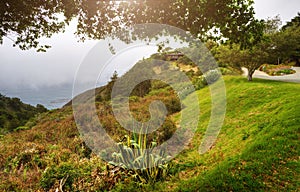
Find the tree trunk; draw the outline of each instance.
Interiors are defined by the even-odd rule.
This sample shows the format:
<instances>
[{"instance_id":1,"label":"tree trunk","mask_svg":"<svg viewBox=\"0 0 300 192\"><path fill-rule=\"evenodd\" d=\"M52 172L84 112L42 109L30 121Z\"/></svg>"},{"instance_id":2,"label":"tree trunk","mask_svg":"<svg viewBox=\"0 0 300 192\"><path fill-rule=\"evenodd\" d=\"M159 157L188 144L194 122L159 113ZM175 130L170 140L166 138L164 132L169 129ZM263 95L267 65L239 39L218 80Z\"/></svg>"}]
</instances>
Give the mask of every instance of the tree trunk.
<instances>
[{"instance_id":1,"label":"tree trunk","mask_svg":"<svg viewBox=\"0 0 300 192\"><path fill-rule=\"evenodd\" d=\"M252 75L248 74L248 81L252 81Z\"/></svg>"},{"instance_id":2,"label":"tree trunk","mask_svg":"<svg viewBox=\"0 0 300 192\"><path fill-rule=\"evenodd\" d=\"M295 61L296 61L296 65L294 66L299 67L300 67L300 62L298 58L296 58Z\"/></svg>"},{"instance_id":3,"label":"tree trunk","mask_svg":"<svg viewBox=\"0 0 300 192\"><path fill-rule=\"evenodd\" d=\"M254 73L255 69L254 71L252 70L248 70L248 77L247 75L248 81L252 81L253 78L252 77Z\"/></svg>"}]
</instances>

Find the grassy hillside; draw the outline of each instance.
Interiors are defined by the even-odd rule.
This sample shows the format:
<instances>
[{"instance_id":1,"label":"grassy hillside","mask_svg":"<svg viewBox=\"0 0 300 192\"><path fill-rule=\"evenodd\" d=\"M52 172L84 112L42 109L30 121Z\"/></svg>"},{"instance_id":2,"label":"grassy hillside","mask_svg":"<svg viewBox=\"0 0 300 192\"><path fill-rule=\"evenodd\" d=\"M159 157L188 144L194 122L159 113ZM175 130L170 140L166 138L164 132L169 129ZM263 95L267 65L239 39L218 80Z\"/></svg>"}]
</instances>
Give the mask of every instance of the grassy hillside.
<instances>
[{"instance_id":1,"label":"grassy hillside","mask_svg":"<svg viewBox=\"0 0 300 192\"><path fill-rule=\"evenodd\" d=\"M20 99L16 98L12 98L6 97L0 94L0 135L3 134L13 131L17 129L24 129L29 128L30 125L26 126L24 126L27 121L34 116L39 113L46 112L47 110L44 106L40 105L38 105L35 107L28 104L25 104L20 101ZM21 126L23 127L18 127Z\"/></svg>"},{"instance_id":2,"label":"grassy hillside","mask_svg":"<svg viewBox=\"0 0 300 192\"><path fill-rule=\"evenodd\" d=\"M167 185L172 187L175 191L295 191L299 190L300 184L300 162L299 164L300 152L299 144L300 136L300 106L299 97L300 85L261 80L256 79L252 84L239 77L226 77L227 101L227 111L224 125L214 147L207 153L200 156L197 152L197 148L200 144L201 138L208 122L209 112L209 94L207 88L199 92L202 114L198 133L194 138L191 148L178 156L176 176Z\"/></svg>"},{"instance_id":3,"label":"grassy hillside","mask_svg":"<svg viewBox=\"0 0 300 192\"><path fill-rule=\"evenodd\" d=\"M297 191L300 187L299 177L300 167L299 163L300 153L299 143L300 137L300 85L296 84L259 80L250 83L241 77L228 77L224 79L227 91L227 111L225 121L217 141L211 150L203 155L199 155L198 148L208 123L210 115L210 96L209 89L205 88L198 91L201 110L199 127L189 147L177 156L172 162L171 176L164 181L157 182L153 185L148 184L140 185L126 177L125 171L110 167L96 157L85 145L83 141L79 138L72 114L71 106L67 106L61 109L48 112L36 120L38 124L31 129L10 134L0 139L0 191L54 190L63 185L63 190L88 190L141 191L227 191ZM193 102L189 96L183 102ZM176 119L175 113L171 119ZM101 109L102 104L98 103Z\"/></svg>"}]
</instances>

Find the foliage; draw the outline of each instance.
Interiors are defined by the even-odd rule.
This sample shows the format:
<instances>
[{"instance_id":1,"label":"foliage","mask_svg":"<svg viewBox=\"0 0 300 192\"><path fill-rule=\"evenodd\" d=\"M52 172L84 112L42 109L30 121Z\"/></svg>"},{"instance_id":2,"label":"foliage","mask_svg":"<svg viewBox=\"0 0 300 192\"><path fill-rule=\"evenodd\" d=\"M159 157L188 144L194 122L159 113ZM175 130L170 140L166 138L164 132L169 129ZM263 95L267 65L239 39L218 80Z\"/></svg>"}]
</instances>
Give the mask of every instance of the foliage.
<instances>
[{"instance_id":1,"label":"foliage","mask_svg":"<svg viewBox=\"0 0 300 192\"><path fill-rule=\"evenodd\" d=\"M267 18L264 22L264 34L271 35L269 34L273 34L279 32L280 27L282 24L282 22L279 16L280 15L278 15L273 18Z\"/></svg>"},{"instance_id":2,"label":"foliage","mask_svg":"<svg viewBox=\"0 0 300 192\"><path fill-rule=\"evenodd\" d=\"M203 88L208 85L208 84L204 76L199 76L199 77L193 80L193 84L194 84L196 90L201 90L199 89Z\"/></svg>"},{"instance_id":3,"label":"foliage","mask_svg":"<svg viewBox=\"0 0 300 192\"><path fill-rule=\"evenodd\" d=\"M248 69L248 80L252 82L252 76L256 69L263 64L266 60L268 56L268 54L266 51L264 42L261 42L255 46L250 49L240 49L239 45L233 44L235 45L221 45L218 49L218 53L217 51L216 57L218 61L224 64L228 64L229 66L238 67L244 67Z\"/></svg>"},{"instance_id":4,"label":"foliage","mask_svg":"<svg viewBox=\"0 0 300 192\"><path fill-rule=\"evenodd\" d=\"M279 75L292 74L296 73L297 72L291 69L282 69L280 70L276 72L275 71L275 75Z\"/></svg>"},{"instance_id":5,"label":"foliage","mask_svg":"<svg viewBox=\"0 0 300 192\"><path fill-rule=\"evenodd\" d=\"M186 65L190 65L195 67L196 66L194 62L186 56L184 54L184 56L179 58L177 61L177 63L184 63Z\"/></svg>"},{"instance_id":6,"label":"foliage","mask_svg":"<svg viewBox=\"0 0 300 192\"><path fill-rule=\"evenodd\" d=\"M147 121L150 117L149 106L153 100L158 100L162 101L165 105L168 113L166 114L169 116L180 111L181 109L181 103L178 97L170 87L164 87L164 84L162 84L163 88L159 89L154 89L147 95L143 97L139 97L134 95L129 97L129 105L132 116L136 119L140 121ZM128 134L128 131L121 127L113 115L112 107L110 102L106 101L97 102L96 106L99 113L99 119L104 128L110 136L117 140L124 136L122 135ZM162 142L171 137L176 128L174 124L170 118L167 116L163 124L163 125L154 132L148 135L151 138L156 138L158 142ZM160 81L155 81L157 82L153 84L156 84ZM157 85L160 87L161 85Z\"/></svg>"},{"instance_id":7,"label":"foliage","mask_svg":"<svg viewBox=\"0 0 300 192\"><path fill-rule=\"evenodd\" d=\"M206 153L200 156L198 152L198 147L209 123L211 111L210 89L206 87L198 91L201 113L198 128L189 146L170 162L172 166L168 172L171 176L165 180L143 185L136 182L139 178L132 178L132 174L121 168L110 165L106 166L95 154L89 154L84 143L79 137L70 106L48 112L36 120L36 125L30 130L14 132L6 135L0 139L0 191L43 191L42 185L48 186L49 191L60 190L60 185L65 192L69 189L75 191L231 191L297 191L299 187L299 119L300 109L296 107L299 103L299 84L278 82L263 80L257 80L249 85L243 77L224 76L227 95L227 111L224 124L214 146ZM105 103L98 102L98 112L107 107ZM193 97L187 96L183 102L194 103ZM149 137L147 147L151 149L151 143L154 139ZM109 118L109 110L107 114L103 112L102 119ZM143 104L146 99L151 100L156 98L139 98ZM165 90L162 97L170 97ZM69 173L71 179L66 179ZM128 145L124 144L123 149ZM167 125L166 129L171 126Z\"/></svg>"},{"instance_id":8,"label":"foliage","mask_svg":"<svg viewBox=\"0 0 300 192\"><path fill-rule=\"evenodd\" d=\"M282 30L285 30L290 27L296 27L294 26L299 27L300 27L300 12L298 12L298 13L295 17L290 20L292 21L287 22L286 25L285 24L282 28Z\"/></svg>"},{"instance_id":9,"label":"foliage","mask_svg":"<svg viewBox=\"0 0 300 192\"><path fill-rule=\"evenodd\" d=\"M159 3L153 0L137 1L86 1L76 0L54 1L42 1L38 2L26 0L16 2L5 0L0 4L0 43L3 43L3 38L7 37L11 39L22 49L36 48L40 51L45 51L49 46L40 45L39 40L42 37L50 37L55 33L63 31L65 26L75 17L77 21L77 34L82 41L87 38L100 39L105 37L109 34L128 26L141 23L157 23L168 24L189 31L194 35L203 39L213 38L216 34L211 34L206 32L214 30L217 34L218 30L225 38L228 38L235 42L242 42L242 44L246 44L249 38L248 36L258 30L258 21L254 19L253 1L249 0L235 1L229 0L192 1L172 0L165 0ZM145 39L144 33L136 33L135 38ZM120 38L126 42L129 38L125 37ZM153 34L148 34L149 38L153 38Z\"/></svg>"},{"instance_id":10,"label":"foliage","mask_svg":"<svg viewBox=\"0 0 300 192\"><path fill-rule=\"evenodd\" d=\"M228 67L220 67L219 69L223 76L224 75L240 75L241 73L241 69L235 67L235 68L227 66Z\"/></svg>"},{"instance_id":11,"label":"foliage","mask_svg":"<svg viewBox=\"0 0 300 192\"><path fill-rule=\"evenodd\" d=\"M67 163L62 163L61 165L57 166L52 166L45 170L43 174L40 182L43 189L48 190L54 185L57 180L61 181L61 184L64 188L65 189L69 191L73 189L72 186L72 184L76 178L78 178L80 175L81 174L79 169L75 169L74 165Z\"/></svg>"},{"instance_id":12,"label":"foliage","mask_svg":"<svg viewBox=\"0 0 300 192\"><path fill-rule=\"evenodd\" d=\"M129 173L131 177L135 178L136 181L142 184L153 183L164 179L168 176L170 168L169 160L167 155L161 150L158 155L153 151L157 145L156 141L152 141L149 145L149 141L147 139L147 135L141 133L134 133L132 137L125 135L126 141L118 144L119 151L112 154L114 159L111 164L122 167L126 169L130 169Z\"/></svg>"},{"instance_id":13,"label":"foliage","mask_svg":"<svg viewBox=\"0 0 300 192\"><path fill-rule=\"evenodd\" d=\"M59 13L64 13L65 17L65 22L69 22L74 15L74 11L77 9L74 6L74 1L70 0L66 1L45 1L41 2L25 0L17 1L10 1L6 0L1 2L0 7L0 16L1 20L0 31L0 43L3 44L3 37L8 37L14 41L14 46L18 45L20 49L38 48L37 51L43 51L50 47L46 45L40 45L38 40L42 37L50 37L54 33L60 32L64 30L64 21L59 20Z\"/></svg>"},{"instance_id":14,"label":"foliage","mask_svg":"<svg viewBox=\"0 0 300 192\"><path fill-rule=\"evenodd\" d=\"M293 74L297 72L293 70L290 66L282 65L271 65L265 64L260 67L259 66L259 70L265 72L270 75L272 76L288 74Z\"/></svg>"},{"instance_id":15,"label":"foliage","mask_svg":"<svg viewBox=\"0 0 300 192\"><path fill-rule=\"evenodd\" d=\"M212 84L218 80L221 76L221 73L219 71L215 70L209 70L209 71L205 73L205 74L194 79L193 82L194 85L196 90L199 90L205 87L209 84L211 85ZM225 68L226 69L225 67L223 70L223 72ZM229 69L228 71L230 71Z\"/></svg>"},{"instance_id":16,"label":"foliage","mask_svg":"<svg viewBox=\"0 0 300 192\"><path fill-rule=\"evenodd\" d=\"M221 74L218 70L214 69L216 70L211 70L207 72L203 75L207 82L211 84L215 82L221 77Z\"/></svg>"},{"instance_id":17,"label":"foliage","mask_svg":"<svg viewBox=\"0 0 300 192\"><path fill-rule=\"evenodd\" d=\"M19 127L19 129L23 129L25 128L21 126L24 126L28 120L32 118L36 115L40 113L46 112L47 110L44 106L40 105L37 105L36 107L26 104L22 103L19 98L9 98L4 96L0 94L0 134L4 134L8 132L10 132Z\"/></svg>"},{"instance_id":18,"label":"foliage","mask_svg":"<svg viewBox=\"0 0 300 192\"><path fill-rule=\"evenodd\" d=\"M296 66L300 66L300 46L298 42L300 41L300 26L298 25L292 25L294 26L287 27L283 30L270 36L270 46L274 49L270 49L270 53L273 57L270 58L272 62L273 63L277 63L279 58L282 62L287 62L294 61L296 62Z\"/></svg>"},{"instance_id":19,"label":"foliage","mask_svg":"<svg viewBox=\"0 0 300 192\"><path fill-rule=\"evenodd\" d=\"M113 87L115 83L118 79L118 76L117 71L114 71L114 72L108 83L105 87L105 89L101 92L104 92L100 95L104 95L100 98L102 98L101 100L109 101L111 99L111 95Z\"/></svg>"},{"instance_id":20,"label":"foliage","mask_svg":"<svg viewBox=\"0 0 300 192\"><path fill-rule=\"evenodd\" d=\"M126 178L127 171L122 169L118 167L108 165L105 163L103 163L98 157L94 156L89 159L72 160L72 161L63 162L58 165L52 165L47 167L42 174L40 181L40 186L45 190L49 191L53 190L70 191L105 191L110 190L119 182Z\"/></svg>"}]
</instances>

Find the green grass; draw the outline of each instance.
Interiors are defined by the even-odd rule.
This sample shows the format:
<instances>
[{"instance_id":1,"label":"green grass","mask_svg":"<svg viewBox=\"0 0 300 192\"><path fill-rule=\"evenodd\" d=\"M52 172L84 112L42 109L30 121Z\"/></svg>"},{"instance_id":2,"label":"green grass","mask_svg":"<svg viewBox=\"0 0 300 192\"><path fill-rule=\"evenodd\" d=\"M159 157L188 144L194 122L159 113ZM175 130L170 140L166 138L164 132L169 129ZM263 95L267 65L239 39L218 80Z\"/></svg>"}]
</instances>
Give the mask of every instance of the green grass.
<instances>
[{"instance_id":1,"label":"green grass","mask_svg":"<svg viewBox=\"0 0 300 192\"><path fill-rule=\"evenodd\" d=\"M210 119L211 103L209 88L204 88L197 92L200 105L200 121L194 137L188 147L172 160L171 176L165 180L150 184L140 184L126 178L126 171L121 174L113 168L106 170L104 162L100 161L94 156L88 157L89 152L84 146L78 135L72 115L71 106L58 110L50 111L43 116L32 129L17 131L0 138L0 191L17 191L42 190L39 182L54 190L62 179L67 181L66 188L69 181L76 184L68 187L78 190L90 189L90 191L104 189L115 191L298 191L300 187L300 166L299 162L300 156L299 142L300 138L300 84L288 83L256 79L252 82L248 82L244 77L225 76L225 80L227 99L227 110L224 124L215 144L207 153L200 155L198 149ZM196 107L196 102L191 95L185 98L184 102ZM54 174L46 175L52 171L60 174L52 187ZM178 120L180 115L174 114L171 119Z\"/></svg>"},{"instance_id":2,"label":"green grass","mask_svg":"<svg viewBox=\"0 0 300 192\"><path fill-rule=\"evenodd\" d=\"M299 161L300 155L299 143L300 137L300 84L295 84L255 79L254 82L249 82L245 79L240 77L225 77L225 82L227 91L227 111L224 124L216 143L212 149L203 155L199 155L198 148L208 123L210 115L210 94L208 88L198 91L200 103L201 111L200 123L195 136L189 148L179 154L177 158L173 160L175 166L173 170L173 176L166 182L162 183L158 183L154 186L147 186L142 190L149 191L153 190L160 191L275 191L296 191L300 189L300 183L299 179L300 167ZM186 102L194 102L187 97ZM125 192L127 187L123 185Z\"/></svg>"}]
</instances>

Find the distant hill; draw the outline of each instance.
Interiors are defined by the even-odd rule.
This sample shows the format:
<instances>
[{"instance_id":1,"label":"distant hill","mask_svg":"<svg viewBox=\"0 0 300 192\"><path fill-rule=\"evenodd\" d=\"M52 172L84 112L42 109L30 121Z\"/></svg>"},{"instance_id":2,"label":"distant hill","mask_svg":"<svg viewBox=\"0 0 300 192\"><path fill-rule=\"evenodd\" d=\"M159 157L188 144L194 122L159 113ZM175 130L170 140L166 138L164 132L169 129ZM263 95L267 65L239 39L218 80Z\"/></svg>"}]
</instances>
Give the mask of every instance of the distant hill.
<instances>
[{"instance_id":1,"label":"distant hill","mask_svg":"<svg viewBox=\"0 0 300 192\"><path fill-rule=\"evenodd\" d=\"M28 104L23 104L25 103L21 102L19 98L10 98L0 94L0 134L4 134L12 131L21 126L25 125L26 122L37 114L40 113L48 111L45 107L39 104L35 107Z\"/></svg>"}]
</instances>

